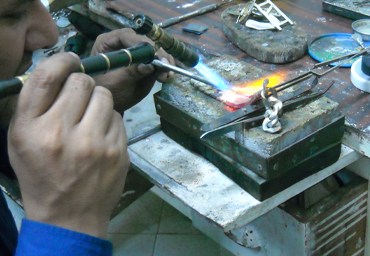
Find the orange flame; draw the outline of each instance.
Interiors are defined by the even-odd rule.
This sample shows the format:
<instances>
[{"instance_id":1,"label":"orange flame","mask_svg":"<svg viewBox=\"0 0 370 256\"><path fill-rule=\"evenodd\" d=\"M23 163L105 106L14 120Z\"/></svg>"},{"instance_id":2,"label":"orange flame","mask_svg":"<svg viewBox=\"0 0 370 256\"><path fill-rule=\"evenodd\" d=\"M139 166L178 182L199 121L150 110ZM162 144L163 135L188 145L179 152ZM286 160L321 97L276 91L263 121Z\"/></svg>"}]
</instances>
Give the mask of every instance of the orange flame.
<instances>
[{"instance_id":1,"label":"orange flame","mask_svg":"<svg viewBox=\"0 0 370 256\"><path fill-rule=\"evenodd\" d=\"M251 82L247 82L243 84L239 84L235 85L232 87L232 91L236 92L238 94L247 95L251 95L255 93L261 86L262 88L263 81L268 77L269 81L268 87L272 87L284 81L288 74L284 73L282 74L274 74Z\"/></svg>"}]
</instances>

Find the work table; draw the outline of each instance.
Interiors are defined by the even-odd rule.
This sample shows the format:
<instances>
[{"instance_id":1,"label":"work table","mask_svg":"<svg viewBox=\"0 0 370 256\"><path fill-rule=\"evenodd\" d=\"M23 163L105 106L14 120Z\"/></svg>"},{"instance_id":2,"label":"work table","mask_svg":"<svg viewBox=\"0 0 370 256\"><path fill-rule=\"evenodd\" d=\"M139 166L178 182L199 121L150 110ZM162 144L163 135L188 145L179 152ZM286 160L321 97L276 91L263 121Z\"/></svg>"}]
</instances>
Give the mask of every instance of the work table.
<instances>
[{"instance_id":1,"label":"work table","mask_svg":"<svg viewBox=\"0 0 370 256\"><path fill-rule=\"evenodd\" d=\"M339 103L339 109L346 116L346 128L340 158L336 163L301 181L270 198L260 202L251 196L223 174L213 165L201 156L193 153L169 138L161 131L144 138L129 146L129 152L132 165L142 174L156 185L155 192L192 220L194 225L237 255L249 255L250 249L240 245L224 234L232 234L237 237L238 230L267 215L280 215L278 206L345 167L349 168L364 178L369 179L370 135L370 117L367 108L370 98L370 94L363 93L352 85L350 79L350 68L339 68L319 79L319 87L326 87L333 79L336 83L325 96ZM286 73L288 78L292 78L312 68L317 62L307 54L299 60L284 64L274 64L264 63L252 58L229 41L222 32L221 14L226 7L185 21L165 29L169 33L202 53L209 58L213 56L230 55L271 73ZM288 1L278 0L274 2L287 16L307 33L309 42L321 35L331 33L352 33L352 20L323 11L321 0L304 0ZM190 4L185 0L168 1L164 0L116 0L111 4L131 12L141 12L151 17L155 23L183 14L215 2L211 0L196 1ZM112 29L122 26L101 11L100 1L91 1L87 15L98 22ZM182 28L191 22L208 26L208 31L201 35L183 32ZM367 227L365 255L370 255L370 229ZM266 255L261 252L253 251L254 255ZM322 72L327 68L320 68L316 70ZM76 9L82 11L81 6Z\"/></svg>"},{"instance_id":2,"label":"work table","mask_svg":"<svg viewBox=\"0 0 370 256\"><path fill-rule=\"evenodd\" d=\"M286 73L288 78L292 78L312 68L318 62L307 54L299 60L290 63L280 64L274 64L264 63L252 58L229 41L222 32L222 22L220 17L226 6L216 10L171 26L165 29L169 33L209 57L224 55L230 55L264 70L274 73ZM344 144L370 157L369 137L370 117L366 109L370 95L362 92L353 86L350 81L350 68L339 68L319 79L319 85L327 86L333 79L336 83L325 96L339 103L339 110L345 114L347 127L344 139ZM320 0L310 0L286 1L280 0L274 2L288 17L305 31L309 42L322 35L332 33L352 33L351 25L353 20L324 11ZM134 13L141 12L148 15L157 23L172 17L181 15L215 2L210 0L197 1L193 3L188 3L184 0L179 1L149 0L138 1L130 0L114 0L111 5ZM101 17L102 9L100 0L90 2L90 17L113 29L123 25L112 20ZM182 28L191 22L207 26L209 31L201 35L183 32ZM323 72L328 68L317 68L317 72Z\"/></svg>"}]
</instances>

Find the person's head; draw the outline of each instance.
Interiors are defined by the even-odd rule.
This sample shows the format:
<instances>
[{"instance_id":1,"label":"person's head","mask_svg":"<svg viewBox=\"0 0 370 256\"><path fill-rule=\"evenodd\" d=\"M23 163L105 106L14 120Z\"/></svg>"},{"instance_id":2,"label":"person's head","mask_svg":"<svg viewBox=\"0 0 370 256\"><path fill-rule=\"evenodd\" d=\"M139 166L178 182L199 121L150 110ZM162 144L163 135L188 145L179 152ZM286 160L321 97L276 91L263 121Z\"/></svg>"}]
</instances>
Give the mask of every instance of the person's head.
<instances>
[{"instance_id":1,"label":"person's head","mask_svg":"<svg viewBox=\"0 0 370 256\"><path fill-rule=\"evenodd\" d=\"M0 80L5 80L24 73L32 65L32 55L33 51L44 48L48 48L57 43L58 37L58 32L54 22L51 17L48 11L43 5L40 0L0 0Z\"/></svg>"}]
</instances>

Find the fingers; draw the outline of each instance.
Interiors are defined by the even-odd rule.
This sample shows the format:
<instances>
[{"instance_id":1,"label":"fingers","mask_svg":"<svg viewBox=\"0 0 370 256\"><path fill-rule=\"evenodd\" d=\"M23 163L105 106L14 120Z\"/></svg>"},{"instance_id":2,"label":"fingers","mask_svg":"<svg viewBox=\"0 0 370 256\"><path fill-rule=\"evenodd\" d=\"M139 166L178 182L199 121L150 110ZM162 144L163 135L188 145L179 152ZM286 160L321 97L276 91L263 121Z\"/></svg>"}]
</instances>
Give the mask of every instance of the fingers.
<instances>
[{"instance_id":1,"label":"fingers","mask_svg":"<svg viewBox=\"0 0 370 256\"><path fill-rule=\"evenodd\" d=\"M55 102L49 111L51 115L60 117L68 127L72 127L80 121L83 115L88 104L95 86L95 81L89 76L85 74L79 73L74 73L68 77Z\"/></svg>"},{"instance_id":2,"label":"fingers","mask_svg":"<svg viewBox=\"0 0 370 256\"><path fill-rule=\"evenodd\" d=\"M160 48L157 52L158 58L162 60L163 61L162 59L165 58L167 62L168 63L172 65L176 65L176 61L174 57L166 52L166 51L163 50L163 48Z\"/></svg>"},{"instance_id":3,"label":"fingers","mask_svg":"<svg viewBox=\"0 0 370 256\"><path fill-rule=\"evenodd\" d=\"M18 102L17 115L26 116L30 118L39 116L45 113L50 107L68 76L73 72L78 69L80 63L78 59L67 53L62 53L53 56L47 59L38 65L30 75L26 81L21 91Z\"/></svg>"},{"instance_id":4,"label":"fingers","mask_svg":"<svg viewBox=\"0 0 370 256\"><path fill-rule=\"evenodd\" d=\"M93 91L90 100L83 116L81 120L79 125L80 125L82 129L91 130L91 135L100 138L106 135L111 122L112 117L113 113L113 100L111 92L107 89L100 86L96 86Z\"/></svg>"},{"instance_id":5,"label":"fingers","mask_svg":"<svg viewBox=\"0 0 370 256\"><path fill-rule=\"evenodd\" d=\"M174 73L173 71L167 72L169 71L164 71L158 70L156 74L156 77L157 81L164 83L168 78L168 77L173 75ZM169 62L166 58L162 58L161 61L165 63L170 64Z\"/></svg>"},{"instance_id":6,"label":"fingers","mask_svg":"<svg viewBox=\"0 0 370 256\"><path fill-rule=\"evenodd\" d=\"M162 69L158 69L156 70L153 65L151 65L139 64L137 70L142 76L145 76L154 75L157 81L162 82L166 82L167 78L172 75L175 74L171 71L164 70ZM167 59L163 57L161 60L163 62L169 64L169 62Z\"/></svg>"},{"instance_id":7,"label":"fingers","mask_svg":"<svg viewBox=\"0 0 370 256\"><path fill-rule=\"evenodd\" d=\"M117 50L131 46L135 45L142 42L148 42L153 45L155 43L148 38L148 37L137 35L135 31L126 28L112 31L108 33L103 34L98 37L93 47L92 55ZM151 65L140 64L135 68L129 67L128 72L136 81L138 76L141 78L145 76L155 75L157 80L160 82L165 82L169 76L174 73L162 72L155 72L155 68ZM176 65L175 59L171 55L167 53L161 48L156 53L159 58L163 61L172 65Z\"/></svg>"},{"instance_id":8,"label":"fingers","mask_svg":"<svg viewBox=\"0 0 370 256\"><path fill-rule=\"evenodd\" d=\"M154 44L150 39L144 36L138 35L134 30L127 28L116 30L98 36L95 42L92 50L91 55L96 55L99 53L101 53L113 51L128 47L133 46L142 42L146 42Z\"/></svg>"},{"instance_id":9,"label":"fingers","mask_svg":"<svg viewBox=\"0 0 370 256\"><path fill-rule=\"evenodd\" d=\"M150 74L154 73L155 69L153 65L149 64L139 64L137 67L138 75L144 75L142 76L152 75Z\"/></svg>"}]
</instances>

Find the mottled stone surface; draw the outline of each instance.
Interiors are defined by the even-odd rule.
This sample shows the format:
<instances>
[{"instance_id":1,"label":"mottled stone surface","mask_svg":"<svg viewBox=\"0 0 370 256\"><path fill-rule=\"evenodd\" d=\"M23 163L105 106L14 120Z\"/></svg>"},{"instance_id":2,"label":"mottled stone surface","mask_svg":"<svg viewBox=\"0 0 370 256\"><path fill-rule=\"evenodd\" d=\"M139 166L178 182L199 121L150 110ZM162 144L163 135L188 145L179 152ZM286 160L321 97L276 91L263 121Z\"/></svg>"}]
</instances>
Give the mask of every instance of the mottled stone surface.
<instances>
[{"instance_id":1,"label":"mottled stone surface","mask_svg":"<svg viewBox=\"0 0 370 256\"><path fill-rule=\"evenodd\" d=\"M263 131L261 127L258 127L247 130L244 135L244 146L263 156L268 157L280 151L329 123L338 114L336 110L338 104L327 98L323 97L305 106L283 114L280 119L283 127L282 132L275 134L270 134ZM163 98L186 113L194 117L203 123L207 123L229 113L225 104L208 96L191 84L200 83L184 76L177 76L163 85L161 95L162 99ZM219 58L215 58L206 63L208 66L219 74L232 84L243 84L244 81L259 79L268 75L268 73L247 63L238 60L230 56L224 55ZM234 133L228 133L228 137L234 137Z\"/></svg>"},{"instance_id":2,"label":"mottled stone surface","mask_svg":"<svg viewBox=\"0 0 370 256\"><path fill-rule=\"evenodd\" d=\"M286 24L282 27L282 31L274 30L256 30L245 26L245 24L236 23L237 16L228 13L239 6L234 6L225 10L221 15L223 23L223 31L226 37L233 43L252 57L261 61L269 63L284 63L291 62L300 58L307 52L307 35L305 31L296 24L292 25Z\"/></svg>"},{"instance_id":3,"label":"mottled stone surface","mask_svg":"<svg viewBox=\"0 0 370 256\"><path fill-rule=\"evenodd\" d=\"M216 89L211 86L202 83L184 76L179 75L175 75L168 80L162 87L161 97L169 101L174 105L205 123L231 112L226 109L226 105L217 100L210 97L198 88L203 86L205 90ZM269 73L250 64L241 61L229 55L222 55L224 56L214 58L206 62L206 65L234 86L242 86L245 82L257 80L267 76ZM197 73L196 69L191 72Z\"/></svg>"}]
</instances>

